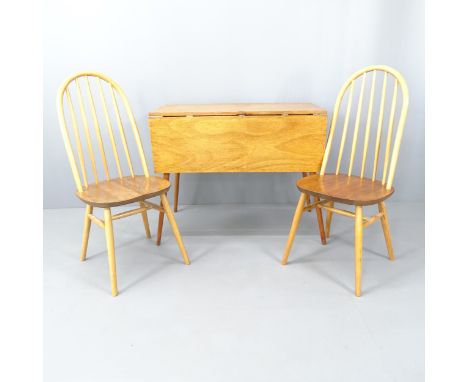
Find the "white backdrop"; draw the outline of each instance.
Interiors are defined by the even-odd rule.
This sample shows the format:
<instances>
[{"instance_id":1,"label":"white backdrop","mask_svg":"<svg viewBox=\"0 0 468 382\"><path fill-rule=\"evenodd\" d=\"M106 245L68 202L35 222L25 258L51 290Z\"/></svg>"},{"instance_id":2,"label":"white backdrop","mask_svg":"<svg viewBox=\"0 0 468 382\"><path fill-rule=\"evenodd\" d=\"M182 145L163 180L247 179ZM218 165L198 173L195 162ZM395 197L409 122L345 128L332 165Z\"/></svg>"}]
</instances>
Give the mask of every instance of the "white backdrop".
<instances>
[{"instance_id":1,"label":"white backdrop","mask_svg":"<svg viewBox=\"0 0 468 382\"><path fill-rule=\"evenodd\" d=\"M307 1L239 0L235 1L215 0L179 1L129 0L47 0L44 18L44 208L82 206L81 202L74 196L75 188L60 133L55 105L56 90L65 78L77 71L92 70L103 72L115 79L125 90L137 119L149 164L151 156L146 113L165 103L264 102L313 102L331 111L340 86L355 71L370 64L386 64L394 67L405 76L410 90L410 109L395 180L396 192L392 200L424 201L424 0L311 0ZM193 174L182 176L180 200L181 204L224 203L295 203L299 194L294 184L299 174Z\"/></svg>"}]
</instances>

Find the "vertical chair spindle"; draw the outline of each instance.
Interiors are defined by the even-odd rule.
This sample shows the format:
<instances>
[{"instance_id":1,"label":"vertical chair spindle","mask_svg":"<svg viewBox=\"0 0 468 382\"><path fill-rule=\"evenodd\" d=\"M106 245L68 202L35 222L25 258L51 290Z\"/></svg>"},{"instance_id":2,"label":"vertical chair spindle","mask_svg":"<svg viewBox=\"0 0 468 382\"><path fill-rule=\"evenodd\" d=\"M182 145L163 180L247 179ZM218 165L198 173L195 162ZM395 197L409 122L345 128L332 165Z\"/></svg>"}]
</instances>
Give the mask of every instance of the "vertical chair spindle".
<instances>
[{"instance_id":1,"label":"vertical chair spindle","mask_svg":"<svg viewBox=\"0 0 468 382\"><path fill-rule=\"evenodd\" d=\"M361 115L364 92L366 80L366 74L368 73L364 73L363 78L361 84L360 94L359 96L357 112L355 124L352 144L351 151L349 168L348 172L348 176L351 176L354 160L355 154L358 135L360 124Z\"/></svg>"},{"instance_id":2,"label":"vertical chair spindle","mask_svg":"<svg viewBox=\"0 0 468 382\"><path fill-rule=\"evenodd\" d=\"M79 161L81 169L83 180L85 187L88 187L88 184L84 159L84 156L78 129L76 116L72 102L69 90L67 87L66 92L68 104L72 118L72 125L73 129L78 152Z\"/></svg>"},{"instance_id":3,"label":"vertical chair spindle","mask_svg":"<svg viewBox=\"0 0 468 382\"><path fill-rule=\"evenodd\" d=\"M375 150L374 158L373 171L372 180L375 181L377 170L379 156L380 148L380 142L381 138L383 121L384 117L385 102L386 96L387 76L387 72L384 73L384 78L382 87L380 107L378 121L376 137Z\"/></svg>"},{"instance_id":4,"label":"vertical chair spindle","mask_svg":"<svg viewBox=\"0 0 468 382\"><path fill-rule=\"evenodd\" d=\"M88 97L92 112L92 116L93 122L96 138L98 142L100 152L106 176L106 180L110 180L109 170L108 167L107 160L103 143L99 122L97 116L94 100L92 94L88 76L86 76L87 89Z\"/></svg>"},{"instance_id":5,"label":"vertical chair spindle","mask_svg":"<svg viewBox=\"0 0 468 382\"><path fill-rule=\"evenodd\" d=\"M354 80L351 84L351 89L349 95L346 112L343 130L342 136L339 153L337 163L336 170L336 174L340 173L339 172L342 157L344 148L346 142L347 132L352 104L354 89L354 85L355 81Z\"/></svg>"},{"instance_id":6,"label":"vertical chair spindle","mask_svg":"<svg viewBox=\"0 0 468 382\"><path fill-rule=\"evenodd\" d=\"M95 183L99 183L98 177L92 145L88 122L85 110L84 105L83 99L80 86L78 79L75 79L75 87L76 85L78 95L80 112L84 128L85 136L92 166Z\"/></svg>"},{"instance_id":7,"label":"vertical chair spindle","mask_svg":"<svg viewBox=\"0 0 468 382\"><path fill-rule=\"evenodd\" d=\"M109 136L111 143L114 155L119 176L119 178L122 178L122 173L118 153L111 123L110 118L107 107L107 104L105 100L104 94L101 83L101 79L98 80L100 96L103 107L106 123L108 130Z\"/></svg>"},{"instance_id":8,"label":"vertical chair spindle","mask_svg":"<svg viewBox=\"0 0 468 382\"><path fill-rule=\"evenodd\" d=\"M368 145L369 141L370 129L372 118L373 105L375 88L376 76L376 72L374 69L373 73L371 89L369 100L369 105L368 109L366 125L365 130L364 145L362 159L361 173L360 176L362 179L364 176L365 167Z\"/></svg>"},{"instance_id":9,"label":"vertical chair spindle","mask_svg":"<svg viewBox=\"0 0 468 382\"><path fill-rule=\"evenodd\" d=\"M341 100L346 89L346 87L343 87L340 92L337 102L335 104L329 134L327 140L328 142L332 142L334 138L334 135L338 118L338 116L341 104ZM330 154L331 149L331 145L327 144L325 150L321 168L320 175L324 175Z\"/></svg>"},{"instance_id":10,"label":"vertical chair spindle","mask_svg":"<svg viewBox=\"0 0 468 382\"><path fill-rule=\"evenodd\" d=\"M388 168L389 154L390 154L391 142L393 131L394 119L396 108L396 103L398 88L398 82L395 77L391 108L390 112L389 123L387 134L384 163L383 170L382 180L382 184L385 184L386 177Z\"/></svg>"},{"instance_id":11,"label":"vertical chair spindle","mask_svg":"<svg viewBox=\"0 0 468 382\"><path fill-rule=\"evenodd\" d=\"M59 112L59 116L60 126L63 138L68 159L72 170L72 174L75 182L76 187L78 192L82 192L83 190L79 173L76 163L75 156L71 145L71 141L69 133L67 127L65 119L63 104L63 92L58 95L57 101L57 109Z\"/></svg>"},{"instance_id":12,"label":"vertical chair spindle","mask_svg":"<svg viewBox=\"0 0 468 382\"><path fill-rule=\"evenodd\" d=\"M123 96L121 98L128 116L133 132L135 140L139 154L143 169L144 174L146 177L150 177L149 173L146 159L141 141L141 137L136 122L132 109L129 104L127 99L124 94L123 90L117 84L113 84L114 88Z\"/></svg>"},{"instance_id":13,"label":"vertical chair spindle","mask_svg":"<svg viewBox=\"0 0 468 382\"><path fill-rule=\"evenodd\" d=\"M132 177L134 177L134 173L132 164L129 152L126 138L125 133L123 127L121 118L116 99L115 95L114 90L111 84L109 84L115 113L116 119L118 123L119 129L120 134L125 153L129 167L130 172Z\"/></svg>"}]
</instances>

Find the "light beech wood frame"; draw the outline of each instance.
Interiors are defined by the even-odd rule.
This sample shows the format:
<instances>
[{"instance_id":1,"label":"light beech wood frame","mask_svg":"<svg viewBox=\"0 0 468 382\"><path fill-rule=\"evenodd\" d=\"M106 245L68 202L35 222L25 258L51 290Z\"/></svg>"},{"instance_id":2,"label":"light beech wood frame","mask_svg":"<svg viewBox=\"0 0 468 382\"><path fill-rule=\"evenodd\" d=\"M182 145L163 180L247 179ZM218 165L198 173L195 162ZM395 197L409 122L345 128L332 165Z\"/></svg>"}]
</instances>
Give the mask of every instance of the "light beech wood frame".
<instances>
[{"instance_id":1,"label":"light beech wood frame","mask_svg":"<svg viewBox=\"0 0 468 382\"><path fill-rule=\"evenodd\" d=\"M91 223L94 223L105 230L112 296L118 296L113 227L113 221L137 214L141 214L147 238L151 237L147 211L154 209L167 216L186 265L191 264L166 195L170 185L169 181L156 177L150 176L138 128L130 105L121 87L106 75L95 72L80 72L66 79L58 91L57 108L60 126L78 197L86 204L80 261L85 261ZM122 104L131 128L141 164L143 176L135 175L118 101ZM110 162L106 155L96 104L99 99L118 175L118 178L111 179L109 169ZM110 96L118 133L130 174L130 176L125 176L119 154L111 116L104 91L106 86ZM99 179L97 165L98 160L94 153L90 124L93 124L95 138L102 163L105 179ZM133 202L139 202L138 208L112 215L111 207L125 205ZM93 207L100 207L104 209L104 221L93 214ZM98 95L93 95L90 79L98 84ZM161 206L146 200L156 196L161 197ZM75 97L78 101L78 113L76 110L72 96L73 87ZM66 103L71 127L67 122L64 104ZM74 138L75 152L70 137L70 129ZM89 176L86 164L91 166L91 177ZM81 117L81 135L78 115ZM85 144L80 140L83 134L85 138ZM87 148L87 158L83 147Z\"/></svg>"},{"instance_id":2,"label":"light beech wood frame","mask_svg":"<svg viewBox=\"0 0 468 382\"><path fill-rule=\"evenodd\" d=\"M301 192L282 260L284 266L287 262L301 216L304 211L324 209L327 213L325 233L324 237L330 237L332 214L338 214L355 219L355 296L361 296L362 253L362 230L380 219L383 230L389 259L394 261L394 256L386 208L384 201L393 194L393 182L408 110L409 94L406 82L400 73L391 67L380 65L367 67L353 74L342 87L336 100L326 147L320 173L302 179L297 182L298 187ZM378 116L375 127L376 135L373 151L374 157L371 177L365 178L366 161L369 148L374 104L376 96L376 73L381 73L383 77L378 106ZM361 120L366 82L370 76L371 83L370 93L364 131L359 177L352 176L358 145L357 145ZM335 171L331 174L325 172L329 161L340 111L345 94L347 98L342 132ZM351 143L349 165L345 175L340 172L350 123L355 91L359 92ZM393 82L390 99L391 99L385 148L382 153L384 157L381 181L376 178L381 151L387 88L388 84ZM363 216L363 206L377 204L379 213L369 218ZM355 205L355 212L334 207L336 202ZM399 116L394 129L398 98L400 99ZM306 198L314 195L314 204L305 203ZM355 84L358 79L362 82L356 90Z\"/></svg>"}]
</instances>

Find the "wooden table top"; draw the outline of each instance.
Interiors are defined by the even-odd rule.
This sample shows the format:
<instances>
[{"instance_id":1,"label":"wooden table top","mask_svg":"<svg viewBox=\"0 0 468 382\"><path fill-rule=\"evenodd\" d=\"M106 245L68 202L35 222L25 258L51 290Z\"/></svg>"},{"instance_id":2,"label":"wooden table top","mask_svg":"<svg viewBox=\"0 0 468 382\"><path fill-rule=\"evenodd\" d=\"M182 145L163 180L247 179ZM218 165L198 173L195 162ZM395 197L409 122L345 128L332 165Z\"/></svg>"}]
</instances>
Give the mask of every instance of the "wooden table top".
<instances>
[{"instance_id":1,"label":"wooden table top","mask_svg":"<svg viewBox=\"0 0 468 382\"><path fill-rule=\"evenodd\" d=\"M322 162L326 139L327 117L326 110L309 103L239 103L233 104L179 105L167 105L150 114L148 119L151 136L154 169L156 173L223 172L315 172L319 170Z\"/></svg>"},{"instance_id":2,"label":"wooden table top","mask_svg":"<svg viewBox=\"0 0 468 382\"><path fill-rule=\"evenodd\" d=\"M326 109L321 108L311 103L236 103L234 104L181 104L165 105L152 112L148 113L150 117L200 116L224 116L247 115L282 115L286 114L291 115L327 115Z\"/></svg>"}]
</instances>

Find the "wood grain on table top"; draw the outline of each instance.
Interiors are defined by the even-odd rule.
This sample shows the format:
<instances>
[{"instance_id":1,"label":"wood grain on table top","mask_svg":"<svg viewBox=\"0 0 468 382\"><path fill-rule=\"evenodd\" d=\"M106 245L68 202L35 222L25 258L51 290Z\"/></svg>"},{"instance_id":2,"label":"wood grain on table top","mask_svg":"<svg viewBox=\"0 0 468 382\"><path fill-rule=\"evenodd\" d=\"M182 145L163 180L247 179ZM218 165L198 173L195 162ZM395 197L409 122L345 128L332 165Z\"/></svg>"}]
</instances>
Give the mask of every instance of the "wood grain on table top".
<instances>
[{"instance_id":1,"label":"wood grain on table top","mask_svg":"<svg viewBox=\"0 0 468 382\"><path fill-rule=\"evenodd\" d=\"M270 116L202 116L191 118L149 118L154 168L156 173L217 172L299 172L306 171L315 172L320 170L325 147L327 120L327 116L301 115L283 116L274 115Z\"/></svg>"}]
</instances>

